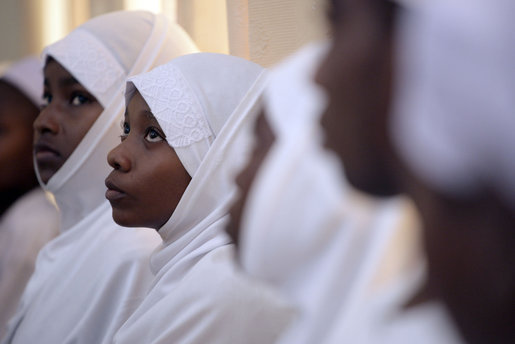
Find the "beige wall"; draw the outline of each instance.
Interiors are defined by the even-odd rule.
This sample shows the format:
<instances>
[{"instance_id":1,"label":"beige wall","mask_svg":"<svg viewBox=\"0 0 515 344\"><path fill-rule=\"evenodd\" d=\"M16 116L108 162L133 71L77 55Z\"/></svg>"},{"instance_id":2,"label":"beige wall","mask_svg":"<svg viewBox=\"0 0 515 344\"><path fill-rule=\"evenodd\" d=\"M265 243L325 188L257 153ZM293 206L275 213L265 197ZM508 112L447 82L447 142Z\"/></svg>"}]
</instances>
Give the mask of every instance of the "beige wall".
<instances>
[{"instance_id":1,"label":"beige wall","mask_svg":"<svg viewBox=\"0 0 515 344\"><path fill-rule=\"evenodd\" d=\"M246 58L266 66L270 66L308 41L325 36L324 11L325 0L145 0L1 0L0 5L0 28L2 33L0 37L0 61L13 60L28 54L39 54L44 46L62 37L68 32L89 18L107 12L127 8L138 8L153 3L152 8L157 4L168 17L178 20L197 43L201 50L215 52L228 53Z\"/></svg>"}]
</instances>

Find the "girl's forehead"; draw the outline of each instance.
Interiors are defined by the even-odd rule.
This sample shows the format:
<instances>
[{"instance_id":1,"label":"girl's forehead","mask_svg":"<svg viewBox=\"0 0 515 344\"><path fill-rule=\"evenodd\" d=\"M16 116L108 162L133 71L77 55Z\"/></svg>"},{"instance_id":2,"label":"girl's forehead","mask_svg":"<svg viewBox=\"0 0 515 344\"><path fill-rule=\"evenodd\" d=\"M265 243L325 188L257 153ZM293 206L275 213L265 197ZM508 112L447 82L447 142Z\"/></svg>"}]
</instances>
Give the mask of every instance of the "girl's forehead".
<instances>
[{"instance_id":1,"label":"girl's forehead","mask_svg":"<svg viewBox=\"0 0 515 344\"><path fill-rule=\"evenodd\" d=\"M43 71L44 71L45 84L47 84L50 79L57 79L60 86L68 86L74 84L80 84L80 82L64 67L57 61L53 59L48 60L44 67Z\"/></svg>"},{"instance_id":2,"label":"girl's forehead","mask_svg":"<svg viewBox=\"0 0 515 344\"><path fill-rule=\"evenodd\" d=\"M130 100L125 112L125 117L127 120L131 118L146 122L152 121L153 122L158 123L157 119L153 114L150 108L141 94L137 90Z\"/></svg>"}]
</instances>

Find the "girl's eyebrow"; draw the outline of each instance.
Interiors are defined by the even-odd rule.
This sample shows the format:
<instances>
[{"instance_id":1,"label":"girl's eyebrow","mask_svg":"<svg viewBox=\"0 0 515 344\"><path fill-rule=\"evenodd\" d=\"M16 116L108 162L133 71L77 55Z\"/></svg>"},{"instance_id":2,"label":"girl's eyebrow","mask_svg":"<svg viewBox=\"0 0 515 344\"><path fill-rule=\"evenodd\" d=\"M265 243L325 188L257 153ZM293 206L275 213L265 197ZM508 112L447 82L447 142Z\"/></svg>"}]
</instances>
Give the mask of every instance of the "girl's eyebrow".
<instances>
[{"instance_id":1,"label":"girl's eyebrow","mask_svg":"<svg viewBox=\"0 0 515 344\"><path fill-rule=\"evenodd\" d=\"M77 84L79 84L79 82L73 77L65 77L60 79L59 80L59 84L61 87L70 86Z\"/></svg>"},{"instance_id":2,"label":"girl's eyebrow","mask_svg":"<svg viewBox=\"0 0 515 344\"><path fill-rule=\"evenodd\" d=\"M81 84L73 77L66 77L59 79L58 83L60 87L73 86L71 85ZM48 78L44 78L44 86L49 87L50 85Z\"/></svg>"},{"instance_id":3,"label":"girl's eyebrow","mask_svg":"<svg viewBox=\"0 0 515 344\"><path fill-rule=\"evenodd\" d=\"M157 122L157 120L154 115L153 115L151 111L145 110L144 110L141 112L147 119Z\"/></svg>"}]
</instances>

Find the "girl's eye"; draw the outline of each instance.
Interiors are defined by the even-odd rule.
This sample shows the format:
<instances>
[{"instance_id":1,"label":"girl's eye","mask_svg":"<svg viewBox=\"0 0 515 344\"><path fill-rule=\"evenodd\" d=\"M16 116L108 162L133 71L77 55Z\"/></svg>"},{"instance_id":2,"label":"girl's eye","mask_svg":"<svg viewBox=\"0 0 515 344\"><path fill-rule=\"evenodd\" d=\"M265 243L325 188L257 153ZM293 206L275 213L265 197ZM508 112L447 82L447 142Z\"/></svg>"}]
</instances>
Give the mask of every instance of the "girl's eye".
<instances>
[{"instance_id":1,"label":"girl's eye","mask_svg":"<svg viewBox=\"0 0 515 344\"><path fill-rule=\"evenodd\" d=\"M42 103L42 107L46 107L47 106L51 103L52 99L52 95L47 92L45 92L42 97L43 101Z\"/></svg>"},{"instance_id":2,"label":"girl's eye","mask_svg":"<svg viewBox=\"0 0 515 344\"><path fill-rule=\"evenodd\" d=\"M149 142L158 142L164 140L164 139L158 131L152 128L149 128L145 137L145 139Z\"/></svg>"},{"instance_id":3,"label":"girl's eye","mask_svg":"<svg viewBox=\"0 0 515 344\"><path fill-rule=\"evenodd\" d=\"M75 106L83 105L83 104L91 102L91 98L90 100L88 97L81 94L77 94L73 95L70 101L71 104Z\"/></svg>"},{"instance_id":4,"label":"girl's eye","mask_svg":"<svg viewBox=\"0 0 515 344\"><path fill-rule=\"evenodd\" d=\"M122 141L127 137L130 132L130 127L128 123L124 121L122 131L122 135L120 135L121 141Z\"/></svg>"}]
</instances>

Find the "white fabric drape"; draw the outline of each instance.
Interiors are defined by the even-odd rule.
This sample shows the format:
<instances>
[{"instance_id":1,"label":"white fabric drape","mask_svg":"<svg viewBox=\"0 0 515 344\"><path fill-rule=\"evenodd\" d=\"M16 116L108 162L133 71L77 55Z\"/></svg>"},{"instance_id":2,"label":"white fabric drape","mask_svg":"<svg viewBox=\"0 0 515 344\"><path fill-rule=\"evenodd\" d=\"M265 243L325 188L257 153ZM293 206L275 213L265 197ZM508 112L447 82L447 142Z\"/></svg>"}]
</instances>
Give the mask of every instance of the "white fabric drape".
<instances>
[{"instance_id":1,"label":"white fabric drape","mask_svg":"<svg viewBox=\"0 0 515 344\"><path fill-rule=\"evenodd\" d=\"M166 21L162 16L144 12L117 12L95 18L78 28L66 37L45 50L44 57L52 56L98 99L105 109L65 163L43 187L54 195L61 214L61 234L44 247L37 259L35 272L24 293L16 315L12 321L6 343L32 343L36 340L43 343L111 343L114 334L145 296L152 276L149 266L149 255L161 240L151 229L127 229L118 227L112 219L110 206L104 196L105 191L104 180L109 170L106 159L107 154L119 141L119 125L124 109L123 91L127 76L143 72L176 56L195 51L195 47L181 28Z\"/></svg>"},{"instance_id":2,"label":"white fabric drape","mask_svg":"<svg viewBox=\"0 0 515 344\"><path fill-rule=\"evenodd\" d=\"M281 299L263 286L240 276L233 264L233 248L224 230L229 206L235 195L235 186L232 181L234 173L242 164L248 145L248 129L257 111L258 100L265 83L264 70L254 63L227 55L200 53L181 57L148 73L130 79L128 90L138 89L168 137L168 143L173 147L191 175L192 179L170 219L159 231L164 243L150 258L155 278L152 288L142 304L121 329L116 338L116 343L272 343L289 320L292 313ZM187 111L179 111L181 103L188 103Z\"/></svg>"},{"instance_id":3,"label":"white fabric drape","mask_svg":"<svg viewBox=\"0 0 515 344\"><path fill-rule=\"evenodd\" d=\"M339 317L353 302L363 301L367 292L377 283L383 266L390 259L384 253L402 227L400 223L403 219L405 203L400 199L382 202L365 198L352 190L343 182L344 178L339 162L333 154L324 150L322 146L322 134L318 122L324 104L321 92L313 83L312 78L318 62L327 47L323 44L305 48L278 66L271 75L271 83L266 92L266 114L277 139L258 172L251 188L242 219L241 250L242 265L247 273L272 285L300 309L300 316L282 339L280 343L316 343L324 339L330 330L341 325L338 321ZM403 267L401 263L398 268L390 269L385 278L395 276ZM410 246L403 242L399 250Z\"/></svg>"},{"instance_id":4,"label":"white fabric drape","mask_svg":"<svg viewBox=\"0 0 515 344\"><path fill-rule=\"evenodd\" d=\"M37 188L22 197L13 204L0 219L0 305L0 339L6 333L8 320L15 314L16 308L24 289L32 274L39 250L59 233L59 219L57 210L50 202L41 188Z\"/></svg>"},{"instance_id":5,"label":"white fabric drape","mask_svg":"<svg viewBox=\"0 0 515 344\"><path fill-rule=\"evenodd\" d=\"M399 84L396 114L392 127L393 134L402 155L414 173L430 186L441 192L452 195L469 195L486 185L492 187L510 206L515 206L515 160L510 148L515 145L512 129L515 125L513 87L515 80L513 61L515 55L513 23L509 15L515 7L512 1L489 1L475 0L463 8L459 3L448 4L443 2L428 7L423 16L414 17L406 26L402 40L403 54L399 63L402 78Z\"/></svg>"}]
</instances>

